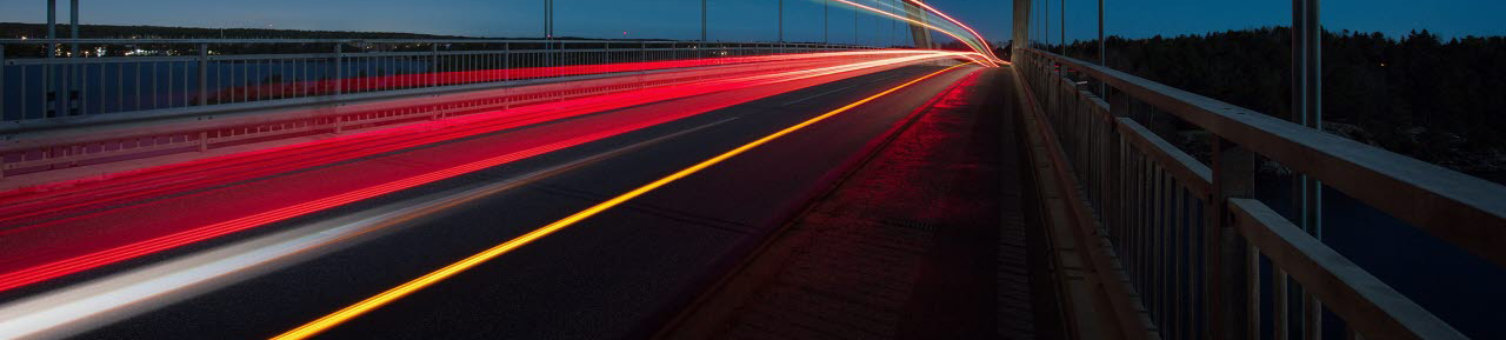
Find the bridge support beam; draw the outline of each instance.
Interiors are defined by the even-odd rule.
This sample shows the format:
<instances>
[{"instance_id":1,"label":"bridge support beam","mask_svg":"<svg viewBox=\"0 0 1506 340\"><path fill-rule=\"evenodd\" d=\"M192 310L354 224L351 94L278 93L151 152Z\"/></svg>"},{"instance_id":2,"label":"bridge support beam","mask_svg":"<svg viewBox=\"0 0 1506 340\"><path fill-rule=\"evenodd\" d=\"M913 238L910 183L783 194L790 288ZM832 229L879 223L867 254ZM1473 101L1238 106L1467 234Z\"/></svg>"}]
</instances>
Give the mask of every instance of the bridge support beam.
<instances>
[{"instance_id":1,"label":"bridge support beam","mask_svg":"<svg viewBox=\"0 0 1506 340\"><path fill-rule=\"evenodd\" d=\"M1031 33L1029 32L1031 15L1031 0L1014 0L1012 36L1011 47L1016 50L1029 47L1030 37ZM1017 56L1022 55L1017 51L1011 51L1011 56Z\"/></svg>"},{"instance_id":2,"label":"bridge support beam","mask_svg":"<svg viewBox=\"0 0 1506 340\"><path fill-rule=\"evenodd\" d=\"M925 26L914 24L910 24L910 29L913 42L916 48L927 49L935 48L930 32ZM926 20L925 12L918 6L910 4L904 4L905 11L908 18L925 24Z\"/></svg>"}]
</instances>

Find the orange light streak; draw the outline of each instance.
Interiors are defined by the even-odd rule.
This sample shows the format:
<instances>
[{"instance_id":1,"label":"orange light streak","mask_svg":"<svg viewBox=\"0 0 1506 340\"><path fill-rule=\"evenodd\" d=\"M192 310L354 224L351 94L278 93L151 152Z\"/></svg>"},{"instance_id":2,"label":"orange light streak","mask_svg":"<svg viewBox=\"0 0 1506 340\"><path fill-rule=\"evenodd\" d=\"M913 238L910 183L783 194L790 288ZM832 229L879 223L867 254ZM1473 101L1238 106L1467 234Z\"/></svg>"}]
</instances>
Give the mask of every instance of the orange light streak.
<instances>
[{"instance_id":1,"label":"orange light streak","mask_svg":"<svg viewBox=\"0 0 1506 340\"><path fill-rule=\"evenodd\" d=\"M746 144L659 179L515 238L371 297L272 338L280 340L308 338L405 296L453 276L584 220L673 182L691 175L779 138L920 82L972 63L962 63L915 79L789 127Z\"/></svg>"},{"instance_id":2,"label":"orange light streak","mask_svg":"<svg viewBox=\"0 0 1506 340\"><path fill-rule=\"evenodd\" d=\"M880 9L846 0L833 0L835 1L868 11L928 28L937 32L945 34L959 41L964 42L968 40L952 32L924 22L912 19L885 11ZM985 60L982 64L992 67L1000 66L994 62L994 58L987 58L991 53L984 49L968 44L979 54L985 56Z\"/></svg>"},{"instance_id":3,"label":"orange light streak","mask_svg":"<svg viewBox=\"0 0 1506 340\"><path fill-rule=\"evenodd\" d=\"M979 41L984 47L988 56L994 60L1000 60L996 55L992 53L992 49L985 38L971 27L958 20L951 17L945 13L926 4L920 0L905 0L919 6L920 6L928 11L941 17L966 30L979 40Z\"/></svg>"},{"instance_id":4,"label":"orange light streak","mask_svg":"<svg viewBox=\"0 0 1506 340\"><path fill-rule=\"evenodd\" d=\"M199 226L137 242L108 248L0 274L0 292L24 286L222 236L379 196L384 195L522 159L594 141L721 107L736 105L735 101L683 112L678 112L655 119L620 126L511 153L355 190L309 200L258 213L232 218L216 223ZM938 51L920 52L909 51L896 57L824 67L712 81L707 83L657 89L652 91L606 95L594 100L603 109L621 106L608 104L677 98L692 95L831 75L868 68L922 61L930 59L963 56L967 53ZM584 108L593 103L577 103Z\"/></svg>"}]
</instances>

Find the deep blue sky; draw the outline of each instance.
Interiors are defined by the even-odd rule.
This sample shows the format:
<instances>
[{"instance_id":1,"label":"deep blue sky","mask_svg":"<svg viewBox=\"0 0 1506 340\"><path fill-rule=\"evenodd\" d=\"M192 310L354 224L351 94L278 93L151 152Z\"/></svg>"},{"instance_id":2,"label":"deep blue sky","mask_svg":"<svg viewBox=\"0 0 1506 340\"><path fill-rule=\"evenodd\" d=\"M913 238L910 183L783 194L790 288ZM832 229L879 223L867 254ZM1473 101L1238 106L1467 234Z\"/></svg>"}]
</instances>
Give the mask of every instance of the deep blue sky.
<instances>
[{"instance_id":1,"label":"deep blue sky","mask_svg":"<svg viewBox=\"0 0 1506 340\"><path fill-rule=\"evenodd\" d=\"M393 31L480 36L531 37L540 35L543 0L133 0L129 1L85 1L82 16L85 24L145 24L207 27L264 27L336 30ZM1425 28L1447 36L1470 35L1506 35L1506 27L1498 16L1506 12L1506 0L1323 0L1323 12L1326 28L1377 31L1394 35ZM1285 24L1289 19L1290 2L1266 0L1108 0L1108 33L1136 37L1159 34L1170 35ZM692 39L699 35L698 0L556 0L556 29L562 36L609 37L653 38ZM711 40L775 40L775 0L710 0ZM929 0L931 4L976 27L991 40L1007 40L1012 0ZM830 16L830 38L835 42L882 43L901 40L904 34L887 20L865 15L861 16L834 6ZM785 0L787 41L822 41L821 0ZM1086 38L1096 33L1096 0L1068 0L1068 38ZM6 0L0 7L0 22L42 22L45 0ZM1058 30L1060 0L1036 0L1052 10L1053 32ZM854 17L859 25L854 36ZM66 8L61 14L66 22Z\"/></svg>"},{"instance_id":2,"label":"deep blue sky","mask_svg":"<svg viewBox=\"0 0 1506 340\"><path fill-rule=\"evenodd\" d=\"M1506 13L1506 0L1322 0L1320 12L1326 29L1372 32L1381 32L1394 37L1416 30L1426 29L1446 37L1470 35L1506 35L1506 21L1500 17ZM1277 0L1107 0L1106 5L1106 28L1109 34L1137 37L1184 34L1268 26L1289 25L1291 18L1291 1ZM1067 39L1086 39L1096 36L1097 2L1088 0L1065 0L1067 11ZM1061 0L1035 0L1039 3L1049 2L1052 39L1059 39Z\"/></svg>"}]
</instances>

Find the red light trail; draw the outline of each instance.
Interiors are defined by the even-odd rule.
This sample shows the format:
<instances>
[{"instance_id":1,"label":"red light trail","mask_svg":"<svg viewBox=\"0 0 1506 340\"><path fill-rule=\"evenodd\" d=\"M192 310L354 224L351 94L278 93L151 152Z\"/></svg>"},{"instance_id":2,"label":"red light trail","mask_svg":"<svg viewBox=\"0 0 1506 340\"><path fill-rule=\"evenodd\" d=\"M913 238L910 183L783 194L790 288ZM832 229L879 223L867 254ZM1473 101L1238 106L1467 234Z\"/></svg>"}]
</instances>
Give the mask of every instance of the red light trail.
<instances>
[{"instance_id":1,"label":"red light trail","mask_svg":"<svg viewBox=\"0 0 1506 340\"><path fill-rule=\"evenodd\" d=\"M842 113L923 81L970 64L964 63L931 73L817 116L735 148L578 212L432 272L274 337L281 340L302 339L309 338L335 326L474 267L615 207L642 195L706 169L777 139Z\"/></svg>"},{"instance_id":2,"label":"red light trail","mask_svg":"<svg viewBox=\"0 0 1506 340\"><path fill-rule=\"evenodd\" d=\"M233 166L217 167L212 164L228 158L205 159L188 166L180 164L159 169L163 179L186 174L196 175L199 181L172 188L180 191L192 187L217 186L226 182L216 180L224 173L231 181L371 155L515 127L689 96L743 90L750 90L723 102L704 103L631 121L595 125L563 131L567 133L509 143L514 150L503 154L393 179L382 179L380 174L367 174L357 169L359 176L342 179L349 191L334 183L314 189L274 191L283 196L238 204L202 205L217 203L199 197L220 191L201 191L127 208L100 211L3 231L6 238L0 244L28 257L10 258L0 266L0 292L151 254L438 181L605 138L831 80L826 76L849 77L936 58L964 58L973 56L960 52L874 52L885 57L873 60L854 62L851 54L842 54L818 66L807 65L796 71L783 70L667 87L658 87L533 106L524 109L493 112L339 137L307 145L297 145L256 152ZM165 193L151 184L106 186L122 200ZM275 165L269 170L254 167L290 155L307 155L287 165ZM208 224L183 224L214 217L216 210L234 214ZM186 212L178 215L142 213L143 209ZM89 192L81 190L62 197L90 199ZM390 138L405 138L363 150L359 148ZM7 197L12 201L27 201L26 195ZM463 127L458 130L447 130L440 127ZM782 87L765 87L776 84L789 84ZM63 229L32 232L44 228ZM94 206L87 201L78 206Z\"/></svg>"},{"instance_id":3,"label":"red light trail","mask_svg":"<svg viewBox=\"0 0 1506 340\"><path fill-rule=\"evenodd\" d=\"M961 42L965 43L969 40L950 31L921 21L909 18L880 9L846 0L833 0L844 4L873 13L881 15L931 29L931 30L945 34ZM999 59L993 56L992 52L985 48L969 44L975 51L979 55L985 58L978 63L992 67L996 67L1000 65L994 61Z\"/></svg>"},{"instance_id":4,"label":"red light trail","mask_svg":"<svg viewBox=\"0 0 1506 340\"><path fill-rule=\"evenodd\" d=\"M566 117L559 108L546 105L525 106L508 111L504 117L467 118L457 117L438 122L376 132L341 136L325 140L238 154L233 157L218 157L140 171L153 174L160 180L154 181L129 174L118 175L111 189L74 183L57 183L0 193L0 225L27 225L28 219L61 211L97 206L166 192L192 186L231 182L241 179L374 154L445 140ZM725 77L731 75L822 67L848 62L837 58L878 58L887 56L916 55L915 51L867 51L853 52L788 55L775 58L749 58L744 60L755 61L785 60L783 63L770 64L737 72L722 71L711 76ZM618 105L643 102L654 97L631 97L600 95L593 100ZM420 133L436 125L459 126L443 134ZM67 201L82 192L92 198L86 201ZM18 231L17 227L0 227L0 236ZM681 78L705 77L707 73L684 74ZM269 165L265 162L274 156L278 162ZM670 63L665 67L678 67L681 63ZM616 106L602 106L603 111ZM212 169L212 176L203 173Z\"/></svg>"},{"instance_id":5,"label":"red light trail","mask_svg":"<svg viewBox=\"0 0 1506 340\"><path fill-rule=\"evenodd\" d=\"M991 60L1002 61L993 52L986 39L979 33L969 26L939 10L926 4L920 0L904 0L921 7L929 12L933 13L966 30L976 38L982 45L984 50L979 53L984 53L989 56Z\"/></svg>"}]
</instances>

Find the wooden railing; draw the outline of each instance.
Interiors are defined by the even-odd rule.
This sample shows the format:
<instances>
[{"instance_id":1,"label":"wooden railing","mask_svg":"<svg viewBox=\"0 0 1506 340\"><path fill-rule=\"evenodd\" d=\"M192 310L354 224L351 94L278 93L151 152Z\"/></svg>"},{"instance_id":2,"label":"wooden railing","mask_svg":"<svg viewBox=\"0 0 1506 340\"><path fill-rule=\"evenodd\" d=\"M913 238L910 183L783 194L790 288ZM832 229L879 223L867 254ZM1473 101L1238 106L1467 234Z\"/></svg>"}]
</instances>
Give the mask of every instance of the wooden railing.
<instances>
[{"instance_id":1,"label":"wooden railing","mask_svg":"<svg viewBox=\"0 0 1506 340\"><path fill-rule=\"evenodd\" d=\"M1151 316L1153 333L1166 338L1286 338L1298 329L1306 339L1323 336L1322 310L1341 318L1348 338L1465 338L1460 332L1253 198L1257 156L1276 162L1499 266L1506 263L1506 187L1387 151L1097 65L1035 49L1016 49L1014 66L1032 100L1039 108L1074 175L1085 204L1093 210L1101 236L1106 236L1144 310ZM1164 139L1136 119L1134 107L1149 107L1207 132L1206 163ZM1269 261L1270 285L1262 287L1262 258ZM1272 301L1266 313L1271 326L1262 322L1262 301ZM1085 86L1089 80L1103 85L1102 90ZM1108 101L1093 93L1107 92Z\"/></svg>"}]
</instances>

